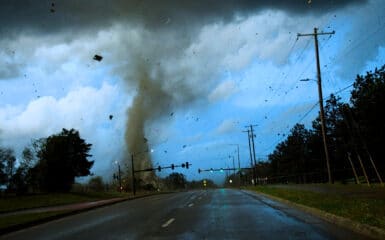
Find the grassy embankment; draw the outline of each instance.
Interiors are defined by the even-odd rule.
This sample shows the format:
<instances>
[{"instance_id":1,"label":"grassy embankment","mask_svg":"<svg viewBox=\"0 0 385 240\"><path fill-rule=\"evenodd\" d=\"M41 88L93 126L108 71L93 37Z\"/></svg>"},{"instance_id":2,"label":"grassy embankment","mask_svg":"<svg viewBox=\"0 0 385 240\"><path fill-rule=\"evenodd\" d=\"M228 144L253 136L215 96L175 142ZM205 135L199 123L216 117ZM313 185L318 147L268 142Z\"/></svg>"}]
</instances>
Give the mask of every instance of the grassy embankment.
<instances>
[{"instance_id":1,"label":"grassy embankment","mask_svg":"<svg viewBox=\"0 0 385 240\"><path fill-rule=\"evenodd\" d=\"M62 211L45 212L35 213L23 213L12 215L7 215L1 216L3 214L15 211L44 207L78 203L95 201L120 197L128 197L129 194L114 192L89 192L87 193L60 193L42 194L23 196L8 196L0 198L0 233L5 229L14 226L22 224L27 224L32 222L41 221L71 212L70 210Z\"/></svg>"},{"instance_id":2,"label":"grassy embankment","mask_svg":"<svg viewBox=\"0 0 385 240\"><path fill-rule=\"evenodd\" d=\"M374 226L385 229L385 187L377 186L368 187L361 185L348 185L336 184L332 185L324 184L309 184L305 185L283 185L259 186L250 188L248 189L253 190L288 200L292 202L319 209L326 212L353 220L357 222Z\"/></svg>"}]
</instances>

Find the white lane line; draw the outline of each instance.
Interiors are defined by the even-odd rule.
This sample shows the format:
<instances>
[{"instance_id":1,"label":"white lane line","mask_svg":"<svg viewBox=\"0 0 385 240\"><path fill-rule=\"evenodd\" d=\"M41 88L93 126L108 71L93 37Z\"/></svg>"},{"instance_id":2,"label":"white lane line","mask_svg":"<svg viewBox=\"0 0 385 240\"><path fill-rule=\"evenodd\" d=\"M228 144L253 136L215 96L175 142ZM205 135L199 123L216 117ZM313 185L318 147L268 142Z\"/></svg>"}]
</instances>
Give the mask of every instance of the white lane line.
<instances>
[{"instance_id":1,"label":"white lane line","mask_svg":"<svg viewBox=\"0 0 385 240\"><path fill-rule=\"evenodd\" d=\"M175 219L176 218L172 218L170 219L162 225L163 228L168 227Z\"/></svg>"},{"instance_id":2,"label":"white lane line","mask_svg":"<svg viewBox=\"0 0 385 240\"><path fill-rule=\"evenodd\" d=\"M191 207L195 204L192 203L187 206L190 207Z\"/></svg>"}]
</instances>

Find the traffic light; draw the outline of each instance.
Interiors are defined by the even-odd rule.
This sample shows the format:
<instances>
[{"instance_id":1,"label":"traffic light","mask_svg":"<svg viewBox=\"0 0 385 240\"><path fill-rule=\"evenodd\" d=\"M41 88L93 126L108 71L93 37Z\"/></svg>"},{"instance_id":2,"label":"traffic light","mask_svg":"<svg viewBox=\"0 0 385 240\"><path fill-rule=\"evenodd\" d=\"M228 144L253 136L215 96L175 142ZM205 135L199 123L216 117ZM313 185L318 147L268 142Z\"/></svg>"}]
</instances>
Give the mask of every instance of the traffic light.
<instances>
[{"instance_id":1,"label":"traffic light","mask_svg":"<svg viewBox=\"0 0 385 240\"><path fill-rule=\"evenodd\" d=\"M185 164L183 163L181 164L182 168L185 168Z\"/></svg>"},{"instance_id":2,"label":"traffic light","mask_svg":"<svg viewBox=\"0 0 385 240\"><path fill-rule=\"evenodd\" d=\"M220 170L220 172L223 172L224 171L222 167Z\"/></svg>"},{"instance_id":3,"label":"traffic light","mask_svg":"<svg viewBox=\"0 0 385 240\"><path fill-rule=\"evenodd\" d=\"M189 162L185 162L187 163L184 165L186 165L186 169L190 168L189 167Z\"/></svg>"},{"instance_id":4,"label":"traffic light","mask_svg":"<svg viewBox=\"0 0 385 240\"><path fill-rule=\"evenodd\" d=\"M198 171L199 175L200 174L202 170L199 168Z\"/></svg>"},{"instance_id":5,"label":"traffic light","mask_svg":"<svg viewBox=\"0 0 385 240\"><path fill-rule=\"evenodd\" d=\"M171 168L173 171L175 167L174 164L171 164Z\"/></svg>"},{"instance_id":6,"label":"traffic light","mask_svg":"<svg viewBox=\"0 0 385 240\"><path fill-rule=\"evenodd\" d=\"M211 174L213 172L213 168L211 168L210 170Z\"/></svg>"},{"instance_id":7,"label":"traffic light","mask_svg":"<svg viewBox=\"0 0 385 240\"><path fill-rule=\"evenodd\" d=\"M161 166L158 166L158 170L160 173L161 169Z\"/></svg>"}]
</instances>

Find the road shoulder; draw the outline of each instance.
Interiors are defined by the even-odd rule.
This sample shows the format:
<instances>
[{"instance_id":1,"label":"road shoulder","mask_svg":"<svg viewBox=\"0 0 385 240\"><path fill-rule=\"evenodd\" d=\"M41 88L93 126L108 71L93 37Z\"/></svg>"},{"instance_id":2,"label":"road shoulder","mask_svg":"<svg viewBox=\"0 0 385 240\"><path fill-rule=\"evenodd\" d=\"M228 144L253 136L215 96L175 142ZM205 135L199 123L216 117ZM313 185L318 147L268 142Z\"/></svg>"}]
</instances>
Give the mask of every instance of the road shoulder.
<instances>
[{"instance_id":1,"label":"road shoulder","mask_svg":"<svg viewBox=\"0 0 385 240\"><path fill-rule=\"evenodd\" d=\"M362 234L371 238L380 239L385 239L385 230L372 226L366 224L362 224L343 217L338 216L321 210L300 204L296 203L274 196L259 192L250 190L241 190L247 194L257 195L258 194L263 196L269 199L282 203L320 218L326 221L357 233Z\"/></svg>"}]
</instances>

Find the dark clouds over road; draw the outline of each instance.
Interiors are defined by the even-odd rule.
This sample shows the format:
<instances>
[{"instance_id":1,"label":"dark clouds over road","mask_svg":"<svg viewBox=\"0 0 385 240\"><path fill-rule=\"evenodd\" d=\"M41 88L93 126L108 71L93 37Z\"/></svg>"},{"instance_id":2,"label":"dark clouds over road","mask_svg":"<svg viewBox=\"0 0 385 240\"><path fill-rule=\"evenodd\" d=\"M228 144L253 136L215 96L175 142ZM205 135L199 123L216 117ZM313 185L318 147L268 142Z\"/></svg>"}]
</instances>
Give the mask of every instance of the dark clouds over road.
<instances>
[{"instance_id":1,"label":"dark clouds over road","mask_svg":"<svg viewBox=\"0 0 385 240\"><path fill-rule=\"evenodd\" d=\"M135 22L143 24L149 28L162 28L170 26L192 27L197 24L213 21L232 21L235 17L253 14L264 9L282 10L291 14L300 14L304 15L321 14L330 11L342 8L349 5L362 4L368 2L363 0L282 0L266 1L244 0L230 0L226 1L208 0L198 0L194 1L182 0L177 1L171 0L158 1L142 0L117 0L113 1L97 0L92 1L76 0L45 1L25 0L3 0L0 4L0 29L1 34L24 31L53 32L66 30L98 28L105 27L114 23L124 21Z\"/></svg>"}]
</instances>

